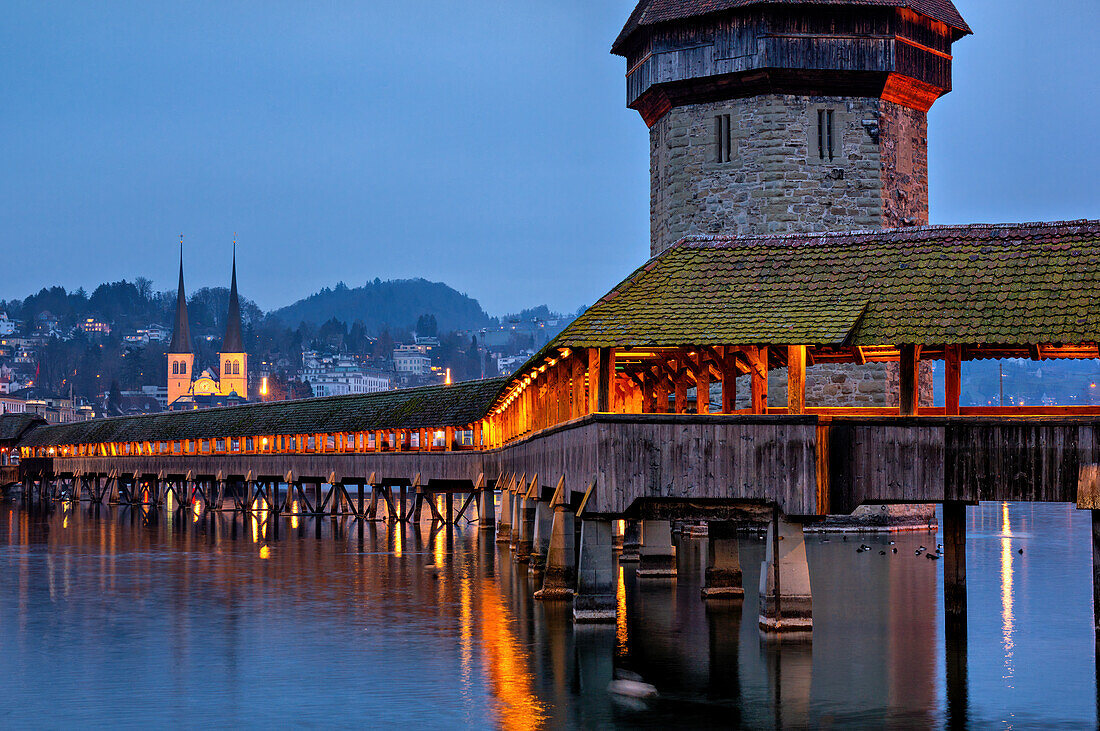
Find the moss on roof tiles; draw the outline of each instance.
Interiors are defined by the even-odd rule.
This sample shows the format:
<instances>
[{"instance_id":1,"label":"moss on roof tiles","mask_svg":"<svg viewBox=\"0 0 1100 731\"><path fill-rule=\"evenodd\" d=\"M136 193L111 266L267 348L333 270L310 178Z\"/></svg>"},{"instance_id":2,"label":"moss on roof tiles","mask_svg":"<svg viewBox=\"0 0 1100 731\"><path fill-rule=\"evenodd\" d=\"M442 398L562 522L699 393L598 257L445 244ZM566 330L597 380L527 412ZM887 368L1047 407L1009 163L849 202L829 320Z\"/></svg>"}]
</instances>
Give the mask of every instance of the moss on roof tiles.
<instances>
[{"instance_id":1,"label":"moss on roof tiles","mask_svg":"<svg viewBox=\"0 0 1100 731\"><path fill-rule=\"evenodd\" d=\"M463 427L482 419L502 389L507 379L497 378L486 380L360 395L328 397L131 417L104 419L34 429L20 442L20 446L36 446L143 441L163 441L221 437L369 431L383 429L405 429Z\"/></svg>"},{"instance_id":2,"label":"moss on roof tiles","mask_svg":"<svg viewBox=\"0 0 1100 731\"><path fill-rule=\"evenodd\" d=\"M0 414L0 442L11 442L18 439L26 432L32 428L47 423L38 414L24 413L22 414Z\"/></svg>"},{"instance_id":3,"label":"moss on roof tiles","mask_svg":"<svg viewBox=\"0 0 1100 731\"><path fill-rule=\"evenodd\" d=\"M760 237L689 237L645 264L582 315L555 339L551 347L595 347L765 344L772 345L882 345L903 343L934 344L957 342L1006 344L1100 342L1100 310L1092 303L1100 285L1100 220L1053 223L927 227L874 232Z\"/></svg>"}]
</instances>

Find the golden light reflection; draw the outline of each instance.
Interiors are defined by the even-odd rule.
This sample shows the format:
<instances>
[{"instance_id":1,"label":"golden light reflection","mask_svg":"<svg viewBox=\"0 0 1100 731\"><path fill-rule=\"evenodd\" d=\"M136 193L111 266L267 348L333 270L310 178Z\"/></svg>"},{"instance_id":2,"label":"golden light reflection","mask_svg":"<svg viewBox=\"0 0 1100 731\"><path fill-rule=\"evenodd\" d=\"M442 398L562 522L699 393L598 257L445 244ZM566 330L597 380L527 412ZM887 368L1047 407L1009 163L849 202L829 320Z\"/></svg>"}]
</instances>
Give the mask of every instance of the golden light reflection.
<instances>
[{"instance_id":1,"label":"golden light reflection","mask_svg":"<svg viewBox=\"0 0 1100 731\"><path fill-rule=\"evenodd\" d=\"M196 499L193 503L193 522L197 523L201 514L202 510L202 506L200 501Z\"/></svg>"},{"instance_id":2,"label":"golden light reflection","mask_svg":"<svg viewBox=\"0 0 1100 731\"><path fill-rule=\"evenodd\" d=\"M298 505L298 502L296 500L291 503L291 528L295 530L299 528Z\"/></svg>"},{"instance_id":3,"label":"golden light reflection","mask_svg":"<svg viewBox=\"0 0 1100 731\"><path fill-rule=\"evenodd\" d=\"M1015 627L1013 606L1014 602L1013 585L1013 554L1011 540L1013 536L1009 515L1009 504L1003 501L1001 517L1001 587L1002 609L1002 641L1004 653L1004 679L1014 678L1014 633Z\"/></svg>"},{"instance_id":4,"label":"golden light reflection","mask_svg":"<svg viewBox=\"0 0 1100 731\"><path fill-rule=\"evenodd\" d=\"M499 715L497 726L506 729L527 730L541 725L548 717L546 709L534 690L527 652L514 635L509 614L497 583L488 582L478 589L480 627L482 644L485 648L490 688L496 701Z\"/></svg>"},{"instance_id":5,"label":"golden light reflection","mask_svg":"<svg viewBox=\"0 0 1100 731\"><path fill-rule=\"evenodd\" d=\"M463 694L469 699L473 694L473 650L473 618L471 581L465 570L459 580L460 638L460 660Z\"/></svg>"},{"instance_id":6,"label":"golden light reflection","mask_svg":"<svg viewBox=\"0 0 1100 731\"><path fill-rule=\"evenodd\" d=\"M439 534L437 534L433 548L433 553L434 563L438 568L442 568L446 555L443 537Z\"/></svg>"},{"instance_id":7,"label":"golden light reflection","mask_svg":"<svg viewBox=\"0 0 1100 731\"><path fill-rule=\"evenodd\" d=\"M259 557L262 559L270 559L270 549L268 545L264 545L260 547Z\"/></svg>"},{"instance_id":8,"label":"golden light reflection","mask_svg":"<svg viewBox=\"0 0 1100 731\"><path fill-rule=\"evenodd\" d=\"M626 655L628 648L627 611L625 580L624 567L620 566L618 570L618 578L616 588L617 613L616 626L617 651L620 656Z\"/></svg>"},{"instance_id":9,"label":"golden light reflection","mask_svg":"<svg viewBox=\"0 0 1100 731\"><path fill-rule=\"evenodd\" d=\"M403 552L403 544L404 530L402 525L396 525L393 532L394 538L394 551L395 557L400 558Z\"/></svg>"}]
</instances>

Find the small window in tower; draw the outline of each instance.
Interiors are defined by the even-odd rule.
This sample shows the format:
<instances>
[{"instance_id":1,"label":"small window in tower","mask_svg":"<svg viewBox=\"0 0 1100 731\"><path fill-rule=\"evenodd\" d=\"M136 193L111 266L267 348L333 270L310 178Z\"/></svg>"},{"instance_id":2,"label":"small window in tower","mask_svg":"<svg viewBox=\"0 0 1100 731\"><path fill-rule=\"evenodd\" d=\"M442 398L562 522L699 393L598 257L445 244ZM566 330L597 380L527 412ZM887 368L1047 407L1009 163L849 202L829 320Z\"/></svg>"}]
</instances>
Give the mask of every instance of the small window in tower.
<instances>
[{"instance_id":1,"label":"small window in tower","mask_svg":"<svg viewBox=\"0 0 1100 731\"><path fill-rule=\"evenodd\" d=\"M234 362L233 365L233 375L239 375L240 373L240 366L239 362Z\"/></svg>"},{"instance_id":2,"label":"small window in tower","mask_svg":"<svg viewBox=\"0 0 1100 731\"><path fill-rule=\"evenodd\" d=\"M727 114L723 114L714 116L715 152L714 162L719 163L729 163L733 158L733 137L731 129L731 115Z\"/></svg>"},{"instance_id":3,"label":"small window in tower","mask_svg":"<svg viewBox=\"0 0 1100 731\"><path fill-rule=\"evenodd\" d=\"M231 375L232 369L231 362L227 359L224 364L223 375Z\"/></svg>"},{"instance_id":4,"label":"small window in tower","mask_svg":"<svg viewBox=\"0 0 1100 731\"><path fill-rule=\"evenodd\" d=\"M180 362L180 374L184 375L187 374L187 365L185 361L184 362Z\"/></svg>"},{"instance_id":5,"label":"small window in tower","mask_svg":"<svg viewBox=\"0 0 1100 731\"><path fill-rule=\"evenodd\" d=\"M835 156L834 129L834 111L831 109L818 109L818 155L820 160L833 161Z\"/></svg>"},{"instance_id":6,"label":"small window in tower","mask_svg":"<svg viewBox=\"0 0 1100 731\"><path fill-rule=\"evenodd\" d=\"M173 362L172 365L172 372L175 376L179 374L179 363L177 362Z\"/></svg>"}]
</instances>

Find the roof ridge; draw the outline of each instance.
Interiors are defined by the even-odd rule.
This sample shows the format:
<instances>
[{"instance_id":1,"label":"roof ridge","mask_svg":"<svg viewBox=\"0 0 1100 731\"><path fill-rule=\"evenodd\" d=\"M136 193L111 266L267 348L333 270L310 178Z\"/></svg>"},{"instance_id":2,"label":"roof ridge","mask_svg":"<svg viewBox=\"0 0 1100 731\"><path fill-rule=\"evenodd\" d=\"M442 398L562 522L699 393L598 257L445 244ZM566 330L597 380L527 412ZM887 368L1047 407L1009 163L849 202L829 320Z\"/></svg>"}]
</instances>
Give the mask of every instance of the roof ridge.
<instances>
[{"instance_id":1,"label":"roof ridge","mask_svg":"<svg viewBox=\"0 0 1100 731\"><path fill-rule=\"evenodd\" d=\"M248 402L236 405L179 411L165 411L147 414L125 415L86 420L82 422L69 422L49 425L48 428L69 427L78 424L106 424L130 420L163 418L167 416L180 417L189 414L202 415L249 408L291 405L299 405L305 403L332 403L369 397L379 397L387 395L411 395L417 392L445 388L452 389L458 386L470 386L478 384L490 384L495 381L507 380L508 376L498 376L493 378L479 379L458 382L450 385L442 384L433 384L409 388L360 394L343 394L319 397L308 397L266 402Z\"/></svg>"},{"instance_id":2,"label":"roof ridge","mask_svg":"<svg viewBox=\"0 0 1100 731\"><path fill-rule=\"evenodd\" d=\"M859 229L853 230L803 233L729 235L693 234L681 238L664 251L649 260L654 260L673 250L695 248L715 248L734 245L781 246L832 244L848 239L852 243L861 243L865 240L887 238L894 243L923 242L946 233L970 234L995 232L1050 231L1082 229L1081 233L1093 231L1100 232L1100 219L1077 219L1073 220L1042 222L948 224L942 224L884 229Z\"/></svg>"}]
</instances>

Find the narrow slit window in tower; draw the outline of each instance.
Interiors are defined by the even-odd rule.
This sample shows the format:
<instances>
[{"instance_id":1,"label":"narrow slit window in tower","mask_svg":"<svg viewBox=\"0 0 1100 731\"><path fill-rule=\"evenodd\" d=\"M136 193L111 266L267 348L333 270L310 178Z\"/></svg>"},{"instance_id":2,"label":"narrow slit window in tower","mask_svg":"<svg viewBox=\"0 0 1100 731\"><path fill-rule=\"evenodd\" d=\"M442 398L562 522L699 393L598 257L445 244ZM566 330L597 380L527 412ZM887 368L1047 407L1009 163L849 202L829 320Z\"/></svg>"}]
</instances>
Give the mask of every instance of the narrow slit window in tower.
<instances>
[{"instance_id":1,"label":"narrow slit window in tower","mask_svg":"<svg viewBox=\"0 0 1100 731\"><path fill-rule=\"evenodd\" d=\"M720 163L726 163L732 161L732 146L731 115L727 114L716 115L714 119L715 141L715 162Z\"/></svg>"},{"instance_id":2,"label":"narrow slit window in tower","mask_svg":"<svg viewBox=\"0 0 1100 731\"><path fill-rule=\"evenodd\" d=\"M819 159L833 161L834 159L834 136L833 113L833 109L818 109L818 143Z\"/></svg>"}]
</instances>

